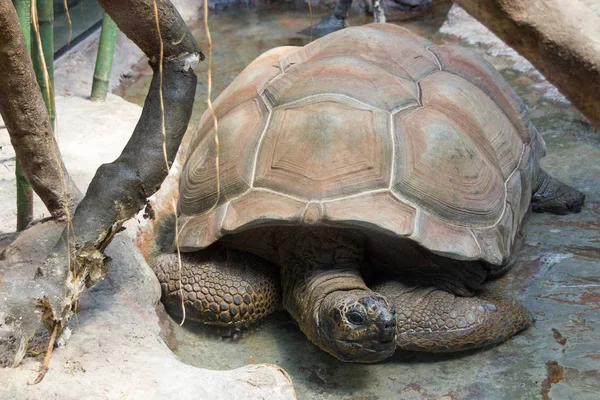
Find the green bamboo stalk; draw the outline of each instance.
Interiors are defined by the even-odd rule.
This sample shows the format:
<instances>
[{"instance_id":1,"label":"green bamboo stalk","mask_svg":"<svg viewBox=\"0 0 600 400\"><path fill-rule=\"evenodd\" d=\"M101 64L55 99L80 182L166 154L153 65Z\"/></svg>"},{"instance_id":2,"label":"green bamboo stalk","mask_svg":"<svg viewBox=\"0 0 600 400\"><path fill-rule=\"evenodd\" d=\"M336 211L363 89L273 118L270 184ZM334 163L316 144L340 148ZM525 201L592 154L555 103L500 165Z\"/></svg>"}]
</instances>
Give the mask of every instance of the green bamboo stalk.
<instances>
[{"instance_id":1,"label":"green bamboo stalk","mask_svg":"<svg viewBox=\"0 0 600 400\"><path fill-rule=\"evenodd\" d=\"M93 80L91 96L91 101L104 101L108 90L112 66L117 27L115 23L106 12L103 19L98 51Z\"/></svg>"},{"instance_id":2,"label":"green bamboo stalk","mask_svg":"<svg viewBox=\"0 0 600 400\"><path fill-rule=\"evenodd\" d=\"M13 0L13 4L16 10L23 33L28 50L31 51L31 38L30 31L31 9L31 0Z\"/></svg>"},{"instance_id":3,"label":"green bamboo stalk","mask_svg":"<svg viewBox=\"0 0 600 400\"><path fill-rule=\"evenodd\" d=\"M25 176L19 160L17 158L16 163L15 171L17 190L17 231L23 231L33 219L33 191L29 182ZM28 51L31 52L31 36L30 32L31 8L31 0L12 0L14 4L24 36Z\"/></svg>"},{"instance_id":4,"label":"green bamboo stalk","mask_svg":"<svg viewBox=\"0 0 600 400\"><path fill-rule=\"evenodd\" d=\"M54 92L53 88L54 84L54 19L53 0L36 0L39 27L42 49L40 49L36 38L34 36L34 43L31 50L33 64L37 79L39 85L47 108L53 130L55 127L55 111ZM48 83L43 72L42 56L45 61L48 78Z\"/></svg>"}]
</instances>

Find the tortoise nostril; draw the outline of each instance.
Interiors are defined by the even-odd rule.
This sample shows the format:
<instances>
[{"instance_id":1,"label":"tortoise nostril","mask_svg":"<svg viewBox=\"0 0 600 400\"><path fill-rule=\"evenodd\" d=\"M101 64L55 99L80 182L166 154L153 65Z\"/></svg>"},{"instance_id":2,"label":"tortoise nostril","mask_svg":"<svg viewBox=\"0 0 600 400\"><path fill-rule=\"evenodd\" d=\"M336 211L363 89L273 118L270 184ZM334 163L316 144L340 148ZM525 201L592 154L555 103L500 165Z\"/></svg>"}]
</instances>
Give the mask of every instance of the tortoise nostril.
<instances>
[{"instance_id":1,"label":"tortoise nostril","mask_svg":"<svg viewBox=\"0 0 600 400\"><path fill-rule=\"evenodd\" d=\"M396 327L395 323L391 322L386 322L383 327L379 332L379 340L384 341L389 341L394 340L394 339L396 335Z\"/></svg>"},{"instance_id":2,"label":"tortoise nostril","mask_svg":"<svg viewBox=\"0 0 600 400\"><path fill-rule=\"evenodd\" d=\"M396 324L396 321L394 320L389 320L384 322L384 329L386 330L395 328Z\"/></svg>"}]
</instances>

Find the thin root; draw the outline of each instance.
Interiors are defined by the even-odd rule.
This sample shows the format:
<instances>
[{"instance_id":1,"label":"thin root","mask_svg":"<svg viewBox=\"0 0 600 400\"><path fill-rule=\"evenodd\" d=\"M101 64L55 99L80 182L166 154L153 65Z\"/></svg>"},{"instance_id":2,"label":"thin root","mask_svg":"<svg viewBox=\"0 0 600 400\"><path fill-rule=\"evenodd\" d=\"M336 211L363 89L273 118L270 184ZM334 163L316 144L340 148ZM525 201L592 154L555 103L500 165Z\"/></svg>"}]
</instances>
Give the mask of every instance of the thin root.
<instances>
[{"instance_id":1,"label":"thin root","mask_svg":"<svg viewBox=\"0 0 600 400\"><path fill-rule=\"evenodd\" d=\"M44 378L49 369L49 364L53 350L55 341L58 333L59 323L55 322L54 326L48 345L47 351L43 361L42 366L36 378L33 383L27 382L28 385L35 385L41 382Z\"/></svg>"}]
</instances>

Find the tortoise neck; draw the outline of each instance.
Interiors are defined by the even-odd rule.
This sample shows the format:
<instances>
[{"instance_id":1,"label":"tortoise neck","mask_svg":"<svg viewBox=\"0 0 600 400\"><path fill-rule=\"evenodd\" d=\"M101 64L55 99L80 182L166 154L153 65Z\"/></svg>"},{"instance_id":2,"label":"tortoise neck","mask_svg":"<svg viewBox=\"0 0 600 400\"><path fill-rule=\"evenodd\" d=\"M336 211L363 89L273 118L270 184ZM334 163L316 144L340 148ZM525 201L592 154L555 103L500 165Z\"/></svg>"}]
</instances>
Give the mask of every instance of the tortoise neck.
<instances>
[{"instance_id":1,"label":"tortoise neck","mask_svg":"<svg viewBox=\"0 0 600 400\"><path fill-rule=\"evenodd\" d=\"M336 292L358 290L369 291L361 275L358 263L346 263L342 265L316 265L308 261L290 261L281 263L281 273L283 296L283 306L293 317L310 340L318 345L322 342L318 332L319 320L319 311L324 300L327 296Z\"/></svg>"},{"instance_id":2,"label":"tortoise neck","mask_svg":"<svg viewBox=\"0 0 600 400\"><path fill-rule=\"evenodd\" d=\"M316 344L320 344L320 338L317 331L320 307L326 297L335 292L342 291L361 290L370 291L365 284L361 274L361 268L363 253L363 241L353 233L333 229L322 228L314 230L307 229L287 231L279 235L278 245L280 260L284 307L298 323L303 332Z\"/></svg>"}]
</instances>

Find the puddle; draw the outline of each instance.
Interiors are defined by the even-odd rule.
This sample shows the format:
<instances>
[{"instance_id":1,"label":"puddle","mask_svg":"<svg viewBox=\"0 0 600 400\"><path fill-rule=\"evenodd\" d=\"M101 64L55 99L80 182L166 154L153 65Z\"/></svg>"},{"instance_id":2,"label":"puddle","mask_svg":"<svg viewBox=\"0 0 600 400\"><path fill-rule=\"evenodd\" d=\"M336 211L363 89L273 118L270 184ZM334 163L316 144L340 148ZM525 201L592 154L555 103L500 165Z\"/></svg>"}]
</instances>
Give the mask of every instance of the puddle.
<instances>
[{"instance_id":1,"label":"puddle","mask_svg":"<svg viewBox=\"0 0 600 400\"><path fill-rule=\"evenodd\" d=\"M551 357L551 346L556 344L548 326L550 321L562 331L570 323L569 314L553 315L551 309L540 306L533 287L520 289L526 305L537 315L544 315L533 328L497 348L455 355L426 355L415 353L398 353L388 361L372 365L348 364L337 361L311 344L283 311L279 312L247 331L233 331L221 328L173 323L173 350L182 361L200 367L220 370L240 367L249 363L275 363L284 368L292 377L299 399L424 399L531 398L539 396L543 378L546 374L546 357ZM213 12L209 21L213 40L213 92L215 98L252 60L265 51L276 46L307 44L311 38L298 33L311 24L306 6L274 5L270 9L252 8ZM530 108L533 121L547 140L549 156L545 162L562 178L578 183L579 188L588 187L588 203L598 205L598 174L600 170L572 161L573 152L582 152L593 159L600 160L600 136L570 105L550 102L543 98L543 91L535 90L540 78L511 70L511 60L488 55L483 47L470 46L494 64L522 97ZM401 22L404 26L437 43L460 43L457 38L442 35L438 32L450 3L441 2L433 14L423 20ZM151 70L142 64L138 75L122 86L120 94L130 101L142 105L151 79ZM547 225L555 222L555 216L536 216L528 240L542 247L531 250L540 254L548 243L558 246L553 240L561 233L552 233ZM207 62L197 67L198 83L192 121L198 121L205 109ZM371 22L371 17L354 11L349 20L352 26ZM586 209L580 216L566 218L598 220L598 206ZM202 49L206 49L203 25L197 25L192 29ZM588 323L600 326L598 315L588 315ZM586 356L573 352L573 363L577 364ZM592 273L592 266L582 264L581 274ZM315 23L328 13L320 11L314 15ZM519 282L514 282L514 293L519 292ZM594 341L581 336L580 342ZM578 340L572 331L570 340ZM585 360L589 369L592 358ZM570 240L575 241L577 234L572 234ZM600 368L600 360L592 367ZM580 236L586 242L589 237Z\"/></svg>"}]
</instances>

